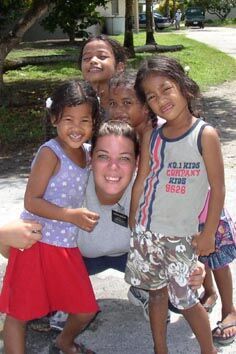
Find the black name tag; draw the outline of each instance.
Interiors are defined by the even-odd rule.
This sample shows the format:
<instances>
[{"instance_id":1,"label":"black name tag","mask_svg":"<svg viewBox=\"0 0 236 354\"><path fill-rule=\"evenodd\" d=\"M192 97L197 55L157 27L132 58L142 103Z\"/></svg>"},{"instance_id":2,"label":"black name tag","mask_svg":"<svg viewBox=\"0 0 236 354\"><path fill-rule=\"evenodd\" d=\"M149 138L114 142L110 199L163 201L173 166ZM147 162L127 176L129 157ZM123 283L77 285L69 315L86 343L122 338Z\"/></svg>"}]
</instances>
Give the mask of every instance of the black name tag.
<instances>
[{"instance_id":1,"label":"black name tag","mask_svg":"<svg viewBox=\"0 0 236 354\"><path fill-rule=\"evenodd\" d=\"M112 222L113 222L124 227L128 227L128 216L119 212L118 212L114 210L112 210Z\"/></svg>"}]
</instances>

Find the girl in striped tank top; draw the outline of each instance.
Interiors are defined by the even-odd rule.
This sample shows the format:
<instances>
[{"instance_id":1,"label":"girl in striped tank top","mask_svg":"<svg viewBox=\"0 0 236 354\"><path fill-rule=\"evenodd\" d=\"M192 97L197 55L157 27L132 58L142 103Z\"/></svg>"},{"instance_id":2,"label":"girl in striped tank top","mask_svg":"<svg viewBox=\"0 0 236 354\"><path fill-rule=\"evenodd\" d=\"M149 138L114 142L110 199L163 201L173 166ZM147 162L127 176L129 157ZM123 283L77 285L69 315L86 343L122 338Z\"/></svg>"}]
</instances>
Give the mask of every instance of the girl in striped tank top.
<instances>
[{"instance_id":1,"label":"girl in striped tank top","mask_svg":"<svg viewBox=\"0 0 236 354\"><path fill-rule=\"evenodd\" d=\"M193 108L193 102L199 95L199 86L186 75L182 66L174 59L162 55L145 61L138 71L135 86L137 94L141 101L146 102L152 111L167 121L161 128L155 128L143 137L138 173L133 187L130 214L130 225L133 231L131 239L131 247L126 270L126 280L133 285L149 290L149 312L155 352L159 354L167 354L166 333L166 323L168 296L173 305L179 308L190 325L199 343L201 350L201 354L212 354L217 352L214 346L208 317L204 308L199 301L197 293L188 284L188 277L197 261L198 255L207 255L214 251L215 243L215 234L224 201L224 175L223 162L218 135L213 127L198 118ZM211 193L207 218L203 231L198 233L198 217L204 205L209 185L211 189Z\"/></svg>"}]
</instances>

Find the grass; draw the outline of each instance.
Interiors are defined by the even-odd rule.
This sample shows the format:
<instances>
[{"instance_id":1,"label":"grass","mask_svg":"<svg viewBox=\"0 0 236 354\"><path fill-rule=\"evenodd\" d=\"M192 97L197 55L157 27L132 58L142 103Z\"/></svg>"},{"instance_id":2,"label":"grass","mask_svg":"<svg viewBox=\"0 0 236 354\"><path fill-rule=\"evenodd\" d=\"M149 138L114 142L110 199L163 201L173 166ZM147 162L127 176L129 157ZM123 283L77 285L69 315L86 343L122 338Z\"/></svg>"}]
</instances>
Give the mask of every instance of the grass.
<instances>
[{"instance_id":1,"label":"grass","mask_svg":"<svg viewBox=\"0 0 236 354\"><path fill-rule=\"evenodd\" d=\"M4 76L4 80L10 91L14 93L10 99L9 107L0 107L0 149L18 148L33 142L37 145L43 140L43 129L42 118L44 114L45 99L50 96L53 88L59 81L76 77L81 77L81 73L78 69L76 63L68 62L59 62L54 64L38 65L29 65L18 70L8 71ZM177 58L184 66L187 65L191 68L189 74L199 84L202 90L206 90L210 86L219 84L227 80L236 80L236 67L234 59L215 49L181 35L168 32L159 32L154 34L158 45L170 45L181 44L184 46L184 50L177 52L169 52L164 54ZM74 46L67 45L61 46L46 46L37 48L35 44L31 45L26 43L19 48L12 51L6 59L13 59L29 56L56 55L69 54L78 55L79 51L78 45ZM128 67L137 68L140 63L144 58L154 54L146 53L141 54L137 54L135 58L128 61ZM138 34L134 34L134 46L140 46L145 44L145 31ZM123 35L113 37L123 44Z\"/></svg>"}]
</instances>

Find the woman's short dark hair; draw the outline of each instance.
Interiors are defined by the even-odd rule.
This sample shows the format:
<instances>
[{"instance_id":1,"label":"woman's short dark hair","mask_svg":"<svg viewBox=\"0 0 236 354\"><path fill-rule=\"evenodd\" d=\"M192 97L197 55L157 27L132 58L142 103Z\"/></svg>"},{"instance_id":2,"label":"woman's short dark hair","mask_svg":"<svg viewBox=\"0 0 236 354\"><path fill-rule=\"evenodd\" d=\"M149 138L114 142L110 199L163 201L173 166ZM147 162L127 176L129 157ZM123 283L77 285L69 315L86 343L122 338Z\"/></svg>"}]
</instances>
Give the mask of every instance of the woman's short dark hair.
<instances>
[{"instance_id":1,"label":"woman's short dark hair","mask_svg":"<svg viewBox=\"0 0 236 354\"><path fill-rule=\"evenodd\" d=\"M129 139L133 142L134 146L135 158L136 156L136 159L139 154L139 143L137 135L133 127L131 127L128 123L124 121L114 120L109 120L107 121L102 123L99 128L95 133L92 138L92 154L96 146L97 141L100 137L112 135L117 136L121 136L125 137Z\"/></svg>"}]
</instances>

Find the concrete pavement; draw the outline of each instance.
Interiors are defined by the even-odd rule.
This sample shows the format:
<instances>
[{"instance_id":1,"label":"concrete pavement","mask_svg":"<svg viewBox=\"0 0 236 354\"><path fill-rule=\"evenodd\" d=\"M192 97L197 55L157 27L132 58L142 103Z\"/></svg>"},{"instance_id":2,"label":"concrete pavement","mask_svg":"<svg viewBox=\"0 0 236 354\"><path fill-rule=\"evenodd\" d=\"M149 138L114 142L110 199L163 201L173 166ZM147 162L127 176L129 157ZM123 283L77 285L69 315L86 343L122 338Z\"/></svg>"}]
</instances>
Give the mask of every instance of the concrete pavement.
<instances>
[{"instance_id":1,"label":"concrete pavement","mask_svg":"<svg viewBox=\"0 0 236 354\"><path fill-rule=\"evenodd\" d=\"M186 35L186 37L202 42L208 45L216 48L232 57L236 58L236 28L220 27L205 27L204 29L194 28L190 28L183 30L177 31L174 33L182 34Z\"/></svg>"}]
</instances>

